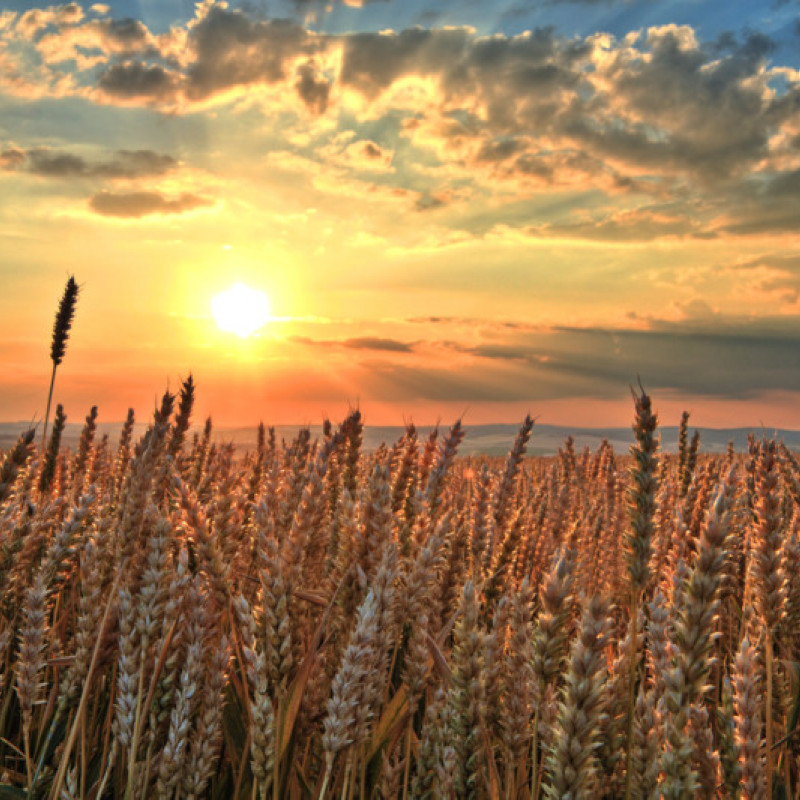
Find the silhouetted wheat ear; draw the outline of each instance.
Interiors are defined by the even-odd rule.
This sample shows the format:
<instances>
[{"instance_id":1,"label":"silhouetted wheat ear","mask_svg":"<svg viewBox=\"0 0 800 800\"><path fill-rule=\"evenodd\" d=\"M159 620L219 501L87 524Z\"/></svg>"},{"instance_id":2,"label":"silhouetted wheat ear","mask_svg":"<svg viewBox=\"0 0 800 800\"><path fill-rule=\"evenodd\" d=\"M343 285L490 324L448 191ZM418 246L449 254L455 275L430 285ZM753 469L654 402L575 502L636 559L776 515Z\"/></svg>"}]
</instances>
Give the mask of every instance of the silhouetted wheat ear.
<instances>
[{"instance_id":1,"label":"silhouetted wheat ear","mask_svg":"<svg viewBox=\"0 0 800 800\"><path fill-rule=\"evenodd\" d=\"M79 287L73 276L69 277L64 291L55 320L51 348L51 358L55 366L59 365L62 361L65 353L66 343L72 323L79 291Z\"/></svg>"},{"instance_id":2,"label":"silhouetted wheat ear","mask_svg":"<svg viewBox=\"0 0 800 800\"><path fill-rule=\"evenodd\" d=\"M51 359L53 363L44 424L42 442L42 448L46 448L47 440L47 430L51 403L52 399L56 369L63 359L70 330L74 316L79 291L79 287L75 280L74 276L70 276L64 290L54 324L51 348Z\"/></svg>"}]
</instances>

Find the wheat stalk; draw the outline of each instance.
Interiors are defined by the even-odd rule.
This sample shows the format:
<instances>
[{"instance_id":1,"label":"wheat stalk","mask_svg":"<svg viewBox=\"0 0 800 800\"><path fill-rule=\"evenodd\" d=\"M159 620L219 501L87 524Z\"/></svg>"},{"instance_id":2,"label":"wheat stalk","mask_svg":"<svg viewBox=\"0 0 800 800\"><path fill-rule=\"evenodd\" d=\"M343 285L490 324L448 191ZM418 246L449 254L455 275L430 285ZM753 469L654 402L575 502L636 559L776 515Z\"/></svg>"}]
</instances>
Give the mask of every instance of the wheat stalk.
<instances>
[{"instance_id":1,"label":"wheat stalk","mask_svg":"<svg viewBox=\"0 0 800 800\"><path fill-rule=\"evenodd\" d=\"M65 354L66 346L73 320L79 292L79 288L73 276L69 276L60 301L54 324L51 345L50 356L53 364L47 402L42 441L42 450L47 445L47 429L57 367L62 363Z\"/></svg>"}]
</instances>

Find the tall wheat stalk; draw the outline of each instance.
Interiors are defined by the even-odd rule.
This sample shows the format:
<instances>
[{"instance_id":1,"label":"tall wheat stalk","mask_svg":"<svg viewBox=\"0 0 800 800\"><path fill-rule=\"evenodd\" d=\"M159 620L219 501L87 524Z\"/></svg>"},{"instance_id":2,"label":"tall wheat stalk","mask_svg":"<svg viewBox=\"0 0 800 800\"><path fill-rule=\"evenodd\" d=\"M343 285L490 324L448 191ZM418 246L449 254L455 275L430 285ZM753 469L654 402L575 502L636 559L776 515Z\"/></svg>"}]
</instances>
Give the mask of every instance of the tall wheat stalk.
<instances>
[{"instance_id":1,"label":"tall wheat stalk","mask_svg":"<svg viewBox=\"0 0 800 800\"><path fill-rule=\"evenodd\" d=\"M652 410L651 400L640 385L641 395L633 394L636 414L633 429L636 441L631 450L634 462L631 471L632 486L629 490L629 508L631 527L628 537L628 571L630 579L630 618L631 622L629 691L627 709L627 739L626 800L631 800L632 749L636 687L639 660L637 632L640 599L650 575L651 542L654 530L655 498L658 485L656 452L658 447L658 440L656 432L658 421Z\"/></svg>"},{"instance_id":2,"label":"tall wheat stalk","mask_svg":"<svg viewBox=\"0 0 800 800\"><path fill-rule=\"evenodd\" d=\"M49 416L53 393L56 370L61 363L65 354L66 344L72 324L79 291L79 287L73 276L70 276L64 290L55 319L51 347L51 359L53 363L46 409L42 442L42 450L46 447Z\"/></svg>"}]
</instances>

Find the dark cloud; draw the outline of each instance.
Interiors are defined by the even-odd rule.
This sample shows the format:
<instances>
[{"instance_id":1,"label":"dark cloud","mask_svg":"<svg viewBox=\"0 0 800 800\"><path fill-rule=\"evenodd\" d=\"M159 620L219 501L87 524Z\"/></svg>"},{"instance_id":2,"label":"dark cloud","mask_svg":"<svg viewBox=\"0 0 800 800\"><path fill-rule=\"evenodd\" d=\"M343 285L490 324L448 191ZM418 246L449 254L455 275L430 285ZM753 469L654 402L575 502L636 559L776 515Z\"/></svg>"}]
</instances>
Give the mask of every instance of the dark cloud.
<instances>
[{"instance_id":1,"label":"dark cloud","mask_svg":"<svg viewBox=\"0 0 800 800\"><path fill-rule=\"evenodd\" d=\"M791 233L800 230L800 168L766 177L759 176L743 181L729 197L727 207L724 211L727 221L720 225L721 230L731 234L745 235L771 233Z\"/></svg>"},{"instance_id":2,"label":"dark cloud","mask_svg":"<svg viewBox=\"0 0 800 800\"><path fill-rule=\"evenodd\" d=\"M742 42L733 41L726 46L727 53L722 57L713 56L688 38L686 30L669 27L649 31L645 44L650 58L633 63L621 61L613 71L615 100L624 102L623 113L629 120L616 130L611 126L594 124L586 117L576 120L572 129L576 136L590 142L601 152L622 157L646 167L669 166L689 170L708 179L721 179L737 174L765 156L772 127L768 112L768 104L757 78L772 47L771 41L762 34L752 34Z\"/></svg>"},{"instance_id":3,"label":"dark cloud","mask_svg":"<svg viewBox=\"0 0 800 800\"><path fill-rule=\"evenodd\" d=\"M118 150L110 160L93 162L71 153L58 151L47 148L33 148L26 152L16 149L12 151L13 158L3 160L6 168L13 169L23 168L28 172L45 177L60 178L80 178L131 179L158 176L177 168L177 161L171 156L148 150Z\"/></svg>"},{"instance_id":4,"label":"dark cloud","mask_svg":"<svg viewBox=\"0 0 800 800\"><path fill-rule=\"evenodd\" d=\"M26 156L24 151L14 146L11 146L4 150L0 151L0 168L7 170L16 170L24 164Z\"/></svg>"},{"instance_id":5,"label":"dark cloud","mask_svg":"<svg viewBox=\"0 0 800 800\"><path fill-rule=\"evenodd\" d=\"M331 85L330 81L318 75L316 68L312 63L306 63L299 68L298 73L299 77L295 85L298 94L312 113L323 114L327 108Z\"/></svg>"},{"instance_id":6,"label":"dark cloud","mask_svg":"<svg viewBox=\"0 0 800 800\"><path fill-rule=\"evenodd\" d=\"M537 330L526 323L502 322L494 327L495 340L466 345L463 341L428 341L424 358L374 359L352 366L364 368L358 379L365 396L375 399L403 401L422 400L456 402L546 400L561 397L617 397L621 387L636 383L638 376L652 391L672 391L722 399L752 398L769 391L800 391L800 325L796 318L775 318L761 321L720 316L701 302L693 304L694 317L680 322L649 320L650 329L561 327ZM343 342L294 338L300 343L324 347L348 346ZM385 349L381 340L365 340L364 350L394 349L394 343ZM440 352L441 363L429 363L430 353ZM431 320L462 325L470 320ZM414 320L427 324L432 318ZM401 343L416 351L414 344ZM458 353L455 359L448 352Z\"/></svg>"},{"instance_id":7,"label":"dark cloud","mask_svg":"<svg viewBox=\"0 0 800 800\"><path fill-rule=\"evenodd\" d=\"M434 124L418 119L406 128L413 138L415 129L450 141L455 158L490 170L495 178L530 178L553 185L579 183L612 191L656 191L679 175L707 191L745 175L770 155L770 141L778 124L800 115L800 86L769 96L763 91L763 70L775 44L763 34L753 33L740 40L733 35L707 48L693 40L690 29L667 26L653 29L636 45L643 57L631 56L628 48L609 49L601 81L594 80L590 42L565 40L549 29L538 29L525 36L478 38L463 30L415 30L392 34L360 34L346 38L341 80L373 100L402 76L415 74L436 77L443 91L440 122ZM455 109L466 100L466 105L483 104L487 112L483 118Z\"/></svg>"},{"instance_id":8,"label":"dark cloud","mask_svg":"<svg viewBox=\"0 0 800 800\"><path fill-rule=\"evenodd\" d=\"M470 318L450 316L420 316L418 317L407 317L404 321L410 324L424 324L447 325L477 325L482 321L476 318Z\"/></svg>"},{"instance_id":9,"label":"dark cloud","mask_svg":"<svg viewBox=\"0 0 800 800\"><path fill-rule=\"evenodd\" d=\"M531 363L546 363L547 356L535 348L522 345L508 344L483 344L477 346L467 347L460 345L453 345L460 352L470 354L480 358L514 361L521 361Z\"/></svg>"},{"instance_id":10,"label":"dark cloud","mask_svg":"<svg viewBox=\"0 0 800 800\"><path fill-rule=\"evenodd\" d=\"M344 38L343 61L340 76L341 83L357 89L369 98L375 98L400 77L411 74L423 75L441 73L462 63L471 38L470 32L466 29L427 30L422 28L415 28L396 33L355 33Z\"/></svg>"},{"instance_id":11,"label":"dark cloud","mask_svg":"<svg viewBox=\"0 0 800 800\"><path fill-rule=\"evenodd\" d=\"M656 207L647 207L626 211L605 214L595 219L582 219L572 222L531 226L527 229L530 234L540 237L574 238L601 241L649 241L665 237L680 237L713 238L716 234L708 229L702 222L690 216L687 210L680 210L672 206L666 208Z\"/></svg>"},{"instance_id":12,"label":"dark cloud","mask_svg":"<svg viewBox=\"0 0 800 800\"><path fill-rule=\"evenodd\" d=\"M414 351L414 343L411 343L389 338L377 337L355 337L342 340L324 340L298 336L291 336L290 341L308 346L331 348L332 347L341 347L346 349L384 351L389 352L409 353Z\"/></svg>"},{"instance_id":13,"label":"dark cloud","mask_svg":"<svg viewBox=\"0 0 800 800\"><path fill-rule=\"evenodd\" d=\"M446 28L430 30L415 28L396 33L361 33L347 36L344 41L344 53L340 79L342 83L358 90L372 100L401 77L415 75L438 78L444 91L446 104L468 99L485 101L491 114L487 122L476 119L479 125L472 132L476 134L483 128L501 128L512 123L520 108L546 106L563 87L576 87L581 75L572 66L589 52L589 46L558 38L551 28L540 28L517 37L478 37L468 28ZM453 120L463 123L463 114Z\"/></svg>"},{"instance_id":14,"label":"dark cloud","mask_svg":"<svg viewBox=\"0 0 800 800\"><path fill-rule=\"evenodd\" d=\"M566 147L557 152L537 150L526 141L515 140L515 146L503 143L499 146L482 146L476 158L476 164L486 164L490 166L492 176L504 179L516 179L524 182L555 187L575 187L583 189L588 186L597 186L616 193L647 190L642 181L619 174L618 169L584 150Z\"/></svg>"},{"instance_id":15,"label":"dark cloud","mask_svg":"<svg viewBox=\"0 0 800 800\"><path fill-rule=\"evenodd\" d=\"M260 19L252 17L240 9L231 10L215 5L189 31L189 62L179 70L168 56L158 53L147 27L135 20L103 23L100 33L111 51L130 56L138 53L139 59L109 65L98 77L98 86L106 95L122 100L171 104L182 97L192 101L203 101L234 88L279 82L287 78L287 63L303 56L310 57L324 49L324 40L308 31L297 22L286 19ZM295 87L300 97L311 110L321 114L327 106L331 83L309 61L299 68Z\"/></svg>"},{"instance_id":16,"label":"dark cloud","mask_svg":"<svg viewBox=\"0 0 800 800\"><path fill-rule=\"evenodd\" d=\"M86 36L85 42L79 42L78 46L88 48L93 45L100 46L116 56L137 56L151 58L159 58L159 52L156 39L143 22L132 18L120 19L93 19L86 22L80 29Z\"/></svg>"},{"instance_id":17,"label":"dark cloud","mask_svg":"<svg viewBox=\"0 0 800 800\"><path fill-rule=\"evenodd\" d=\"M116 20L105 20L100 23L108 39L128 51L139 50L149 45L151 37L147 28L141 21L130 18Z\"/></svg>"},{"instance_id":18,"label":"dark cloud","mask_svg":"<svg viewBox=\"0 0 800 800\"><path fill-rule=\"evenodd\" d=\"M764 189L764 193L769 196L784 199L794 200L800 202L800 168L795 170L783 173L774 177Z\"/></svg>"},{"instance_id":19,"label":"dark cloud","mask_svg":"<svg viewBox=\"0 0 800 800\"><path fill-rule=\"evenodd\" d=\"M343 346L352 349L361 349L400 352L413 352L413 344L388 338L374 337L355 337L342 341Z\"/></svg>"},{"instance_id":20,"label":"dark cloud","mask_svg":"<svg viewBox=\"0 0 800 800\"><path fill-rule=\"evenodd\" d=\"M515 137L503 137L498 139L488 140L483 142L476 156L476 161L483 161L494 162L506 160L511 156L525 149L526 145L524 141Z\"/></svg>"},{"instance_id":21,"label":"dark cloud","mask_svg":"<svg viewBox=\"0 0 800 800\"><path fill-rule=\"evenodd\" d=\"M57 153L46 150L34 150L29 153L29 171L47 177L70 177L86 175L90 167L85 160L77 156L67 153Z\"/></svg>"},{"instance_id":22,"label":"dark cloud","mask_svg":"<svg viewBox=\"0 0 800 800\"><path fill-rule=\"evenodd\" d=\"M229 10L216 6L191 30L191 44L196 58L188 70L187 96L193 100L201 100L230 88L262 83L275 83L285 78L285 63L289 58L304 54L311 55L318 49L317 40L298 23L286 19L253 20L239 10Z\"/></svg>"},{"instance_id":23,"label":"dark cloud","mask_svg":"<svg viewBox=\"0 0 800 800\"><path fill-rule=\"evenodd\" d=\"M473 317L441 316L420 316L404 318L404 322L411 324L454 326L468 327L474 330L488 331L492 333L499 331L535 331L542 332L548 328L534 323L505 319L496 319L490 320Z\"/></svg>"},{"instance_id":24,"label":"dark cloud","mask_svg":"<svg viewBox=\"0 0 800 800\"><path fill-rule=\"evenodd\" d=\"M734 398L754 396L768 390L800 390L800 351L797 347L797 330L792 333L750 331L740 323L739 332L721 332L712 328L689 330L685 327L650 331L560 329L574 343L578 352L562 358L557 368L581 375L594 375L609 381L630 381L633 374L639 374L648 386L681 390L703 395Z\"/></svg>"},{"instance_id":25,"label":"dark cloud","mask_svg":"<svg viewBox=\"0 0 800 800\"><path fill-rule=\"evenodd\" d=\"M744 236L770 234L786 234L795 233L800 227L800 209L787 205L774 204L770 203L767 208L762 206L755 209L755 214L738 216L734 221L723 226L722 230L727 233Z\"/></svg>"},{"instance_id":26,"label":"dark cloud","mask_svg":"<svg viewBox=\"0 0 800 800\"><path fill-rule=\"evenodd\" d=\"M449 201L449 197L443 193L423 192L416 200L414 206L416 211L430 211L445 206Z\"/></svg>"},{"instance_id":27,"label":"dark cloud","mask_svg":"<svg viewBox=\"0 0 800 800\"><path fill-rule=\"evenodd\" d=\"M378 145L371 141L364 141L360 148L362 154L369 159L375 159L379 160L383 158L384 154L382 150Z\"/></svg>"},{"instance_id":28,"label":"dark cloud","mask_svg":"<svg viewBox=\"0 0 800 800\"><path fill-rule=\"evenodd\" d=\"M730 399L756 396L770 390L800 391L800 351L797 347L799 330L795 320L793 329L766 331L740 320L721 331L698 320L694 325L663 323L658 330L592 329L558 328L549 334L536 336L536 344L524 344L474 347L470 352L484 360L509 363L509 368L522 370L523 383L532 398L550 396L548 387L559 386L571 395L610 392L641 377L648 387ZM536 388L540 379L543 388Z\"/></svg>"},{"instance_id":29,"label":"dark cloud","mask_svg":"<svg viewBox=\"0 0 800 800\"><path fill-rule=\"evenodd\" d=\"M142 63L129 63L127 64L117 64L110 67L101 74L98 81L98 87L106 94L121 100L145 100L153 102L172 102L177 98L182 81L181 75L160 65L149 65Z\"/></svg>"},{"instance_id":30,"label":"dark cloud","mask_svg":"<svg viewBox=\"0 0 800 800\"><path fill-rule=\"evenodd\" d=\"M210 199L190 193L185 193L171 199L157 192L143 192L120 193L104 192L97 193L90 199L89 204L93 211L101 215L124 218L138 218L153 214L178 214L213 205Z\"/></svg>"}]
</instances>

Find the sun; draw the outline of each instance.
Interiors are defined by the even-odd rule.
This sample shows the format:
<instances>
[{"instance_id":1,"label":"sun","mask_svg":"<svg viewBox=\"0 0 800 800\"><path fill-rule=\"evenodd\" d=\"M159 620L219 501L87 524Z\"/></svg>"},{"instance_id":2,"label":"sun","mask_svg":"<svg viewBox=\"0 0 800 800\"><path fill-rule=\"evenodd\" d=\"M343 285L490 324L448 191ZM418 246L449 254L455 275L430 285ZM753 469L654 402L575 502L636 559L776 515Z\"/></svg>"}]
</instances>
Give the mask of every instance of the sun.
<instances>
[{"instance_id":1,"label":"sun","mask_svg":"<svg viewBox=\"0 0 800 800\"><path fill-rule=\"evenodd\" d=\"M211 306L212 314L220 330L232 333L242 338L247 338L264 326L270 318L270 311L269 300L264 292L247 286L241 283L237 283L225 291L218 294L212 299Z\"/></svg>"}]
</instances>

